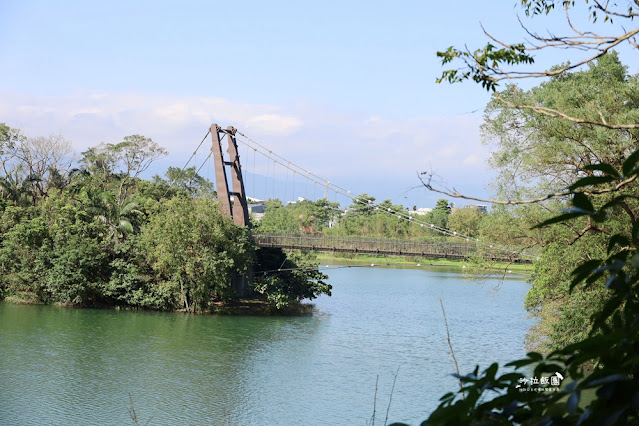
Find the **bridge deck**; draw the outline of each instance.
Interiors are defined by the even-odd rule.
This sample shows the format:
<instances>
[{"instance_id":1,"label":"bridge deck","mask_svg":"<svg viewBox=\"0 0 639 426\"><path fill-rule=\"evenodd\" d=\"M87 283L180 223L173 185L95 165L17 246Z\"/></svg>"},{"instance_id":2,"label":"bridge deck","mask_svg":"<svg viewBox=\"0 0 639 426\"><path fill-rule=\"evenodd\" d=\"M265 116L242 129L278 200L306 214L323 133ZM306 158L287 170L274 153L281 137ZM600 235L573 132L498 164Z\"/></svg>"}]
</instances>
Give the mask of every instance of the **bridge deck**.
<instances>
[{"instance_id":1,"label":"bridge deck","mask_svg":"<svg viewBox=\"0 0 639 426\"><path fill-rule=\"evenodd\" d=\"M469 242L425 242L406 240L390 239L350 238L328 236L315 234L288 234L254 233L253 238L257 245L261 247L269 247L317 251L383 255L404 255L428 258L464 259L474 256L478 256L494 260L521 263L532 263L529 259L521 258L512 252L508 253L503 251L492 253L479 253L476 244Z\"/></svg>"}]
</instances>

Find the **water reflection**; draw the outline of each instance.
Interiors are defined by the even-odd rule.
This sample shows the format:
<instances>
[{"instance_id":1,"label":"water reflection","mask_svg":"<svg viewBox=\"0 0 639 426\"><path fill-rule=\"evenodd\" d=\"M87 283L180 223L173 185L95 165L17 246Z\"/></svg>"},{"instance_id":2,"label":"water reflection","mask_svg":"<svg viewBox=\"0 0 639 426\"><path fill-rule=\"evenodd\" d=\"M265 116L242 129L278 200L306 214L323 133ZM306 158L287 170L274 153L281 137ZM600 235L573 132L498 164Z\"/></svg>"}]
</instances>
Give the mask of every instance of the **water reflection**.
<instances>
[{"instance_id":1,"label":"water reflection","mask_svg":"<svg viewBox=\"0 0 639 426\"><path fill-rule=\"evenodd\" d=\"M390 418L415 424L424 419L442 394L456 386L449 374L454 369L445 338L439 298L444 299L455 352L463 371L470 371L478 361L486 366L489 360L507 360L524 354L523 338L530 324L522 307L527 284L522 281L506 281L498 293L493 291L495 280L478 285L450 272L436 271L359 268L332 271L333 297L318 299L316 315L296 318L202 316L162 313L65 309L53 307L0 304L0 424L74 423L78 424L129 423L130 394L141 422L168 424L180 423L233 424L365 424L372 412L376 378L379 374L378 407L385 411L395 371L399 368Z\"/></svg>"}]
</instances>

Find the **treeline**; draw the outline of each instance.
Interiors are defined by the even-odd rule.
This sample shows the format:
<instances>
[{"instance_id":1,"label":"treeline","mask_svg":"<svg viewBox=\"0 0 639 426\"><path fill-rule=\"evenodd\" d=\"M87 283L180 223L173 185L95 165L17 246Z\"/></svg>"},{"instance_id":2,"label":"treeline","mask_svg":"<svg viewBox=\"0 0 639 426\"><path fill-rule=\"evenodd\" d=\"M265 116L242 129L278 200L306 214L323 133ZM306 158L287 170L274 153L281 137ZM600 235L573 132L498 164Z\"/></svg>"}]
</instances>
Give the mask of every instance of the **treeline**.
<instances>
[{"instance_id":1,"label":"treeline","mask_svg":"<svg viewBox=\"0 0 639 426\"><path fill-rule=\"evenodd\" d=\"M257 230L265 232L304 233L322 233L328 235L346 237L392 238L428 240L445 238L441 232L430 228L430 223L440 230L445 230L474 238L479 236L484 222L488 215L477 208L471 207L453 210L447 199L440 199L433 210L424 215L408 216L408 209L401 205L393 205L390 199L377 203L374 197L361 193L346 210L341 210L339 204L322 199L315 201L305 200L284 206L279 199L266 201L266 211L260 221L254 222Z\"/></svg>"},{"instance_id":2,"label":"treeline","mask_svg":"<svg viewBox=\"0 0 639 426\"><path fill-rule=\"evenodd\" d=\"M294 301L330 292L330 286L322 281L325 277L313 268L296 269L299 263L306 265L304 259L290 259L279 250L258 250L250 241L247 230L236 226L219 213L212 184L191 168L184 171L170 167L164 177L156 176L150 181L139 176L167 152L150 139L139 135L127 136L121 143L99 145L82 152L79 161L71 161L71 145L63 137L26 138L16 129L0 124L0 299L34 303L53 303L82 306L116 306L164 310L207 311L217 302L229 302L236 296L230 284L232 275L247 273L253 264L256 278L252 284L256 297L265 298L281 309ZM294 270L283 273L272 273L282 265Z\"/></svg>"}]
</instances>

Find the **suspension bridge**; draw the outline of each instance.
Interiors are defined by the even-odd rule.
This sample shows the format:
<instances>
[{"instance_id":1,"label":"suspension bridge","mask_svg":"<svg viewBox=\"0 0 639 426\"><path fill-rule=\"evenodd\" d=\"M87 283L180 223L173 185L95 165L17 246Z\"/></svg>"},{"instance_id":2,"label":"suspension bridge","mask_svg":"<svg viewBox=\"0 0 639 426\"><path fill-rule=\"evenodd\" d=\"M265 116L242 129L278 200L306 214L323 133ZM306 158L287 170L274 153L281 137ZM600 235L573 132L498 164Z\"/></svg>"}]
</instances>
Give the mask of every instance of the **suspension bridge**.
<instances>
[{"instance_id":1,"label":"suspension bridge","mask_svg":"<svg viewBox=\"0 0 639 426\"><path fill-rule=\"evenodd\" d=\"M253 166L255 170L255 157L258 153L266 159L264 194L269 193L268 181L272 180L271 188L274 199L276 167L286 171L285 198L288 191L290 174L292 182L291 186L293 197L295 196L295 180L297 176L306 181L305 196L308 191L308 182L313 185L315 197L318 185L322 188L323 198L328 199L330 193L343 197L353 203L392 216L397 220L409 222L411 226L424 228L432 234L448 237L443 241L415 241L407 239L383 239L335 237L305 232L297 234L253 232L252 236L258 246L319 251L329 251L343 253L416 256L429 258L467 259L474 256L492 260L516 263L531 263L535 257L517 248L501 246L439 227L419 217L385 207L368 200L360 199L350 191L323 178L276 153L231 126L224 129L214 123L182 169L183 171L196 156L210 135L211 143L208 155L196 171L196 175L212 159L214 165L216 190L220 208L224 215L232 218L236 225L250 227L248 198L245 187L245 172L240 161L238 142L244 145L248 154L253 151ZM228 148L224 154L223 142L226 137Z\"/></svg>"}]
</instances>

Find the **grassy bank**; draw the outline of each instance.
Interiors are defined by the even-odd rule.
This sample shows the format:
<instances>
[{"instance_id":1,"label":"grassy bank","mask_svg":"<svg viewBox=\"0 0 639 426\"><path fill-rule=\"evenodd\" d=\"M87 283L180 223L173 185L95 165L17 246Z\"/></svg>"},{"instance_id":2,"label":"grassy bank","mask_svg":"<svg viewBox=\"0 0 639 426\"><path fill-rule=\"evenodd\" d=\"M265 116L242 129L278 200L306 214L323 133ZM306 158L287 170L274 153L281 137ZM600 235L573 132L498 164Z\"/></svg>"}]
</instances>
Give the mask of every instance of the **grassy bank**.
<instances>
[{"instance_id":1,"label":"grassy bank","mask_svg":"<svg viewBox=\"0 0 639 426\"><path fill-rule=\"evenodd\" d=\"M322 264L355 265L367 265L401 267L437 267L456 268L479 273L487 271L498 272L510 271L514 273L523 273L527 274L532 272L532 265L500 262L484 262L480 264L463 260L439 259L425 258L410 256L381 256L367 255L337 254L321 252L316 254L316 261Z\"/></svg>"}]
</instances>

